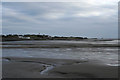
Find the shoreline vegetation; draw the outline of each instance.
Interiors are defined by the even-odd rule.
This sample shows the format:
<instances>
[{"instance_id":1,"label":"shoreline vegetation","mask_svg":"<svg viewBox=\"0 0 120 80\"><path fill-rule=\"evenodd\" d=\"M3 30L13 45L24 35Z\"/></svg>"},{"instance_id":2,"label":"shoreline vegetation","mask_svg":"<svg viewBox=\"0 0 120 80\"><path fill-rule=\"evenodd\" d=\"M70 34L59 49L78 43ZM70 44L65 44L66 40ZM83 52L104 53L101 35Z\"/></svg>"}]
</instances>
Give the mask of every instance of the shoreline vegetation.
<instances>
[{"instance_id":1,"label":"shoreline vegetation","mask_svg":"<svg viewBox=\"0 0 120 80\"><path fill-rule=\"evenodd\" d=\"M0 35L2 37L2 41L16 41L29 40L78 40L89 39L86 37L71 37L73 36L69 37L65 37L61 36L63 37L58 36L54 36L54 37L48 35L44 35L43 33L43 35L37 34L29 34L21 35L13 34L10 34L6 35Z\"/></svg>"},{"instance_id":2,"label":"shoreline vegetation","mask_svg":"<svg viewBox=\"0 0 120 80\"><path fill-rule=\"evenodd\" d=\"M1 38L2 36L2 41L21 41L30 40L28 41L33 40L77 40L75 41L84 40L91 40L89 39L96 41L111 41L116 39L106 39L100 38L102 39L94 38L81 37L77 37L69 36L71 37L57 36L53 36L53 37L48 35L44 35L43 33L43 35L39 34L26 34L22 35L14 34L10 34L6 35L0 35Z\"/></svg>"}]
</instances>

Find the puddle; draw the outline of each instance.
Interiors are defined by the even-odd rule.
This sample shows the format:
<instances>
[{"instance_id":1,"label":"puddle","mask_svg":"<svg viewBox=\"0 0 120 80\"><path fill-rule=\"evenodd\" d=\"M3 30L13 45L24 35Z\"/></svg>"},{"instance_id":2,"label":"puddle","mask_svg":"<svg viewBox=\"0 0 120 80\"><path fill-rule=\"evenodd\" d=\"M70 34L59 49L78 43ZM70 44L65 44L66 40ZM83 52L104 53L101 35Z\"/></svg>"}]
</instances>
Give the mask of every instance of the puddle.
<instances>
[{"instance_id":1,"label":"puddle","mask_svg":"<svg viewBox=\"0 0 120 80\"><path fill-rule=\"evenodd\" d=\"M52 65L45 65L44 64L45 68L44 70L39 73L42 74L47 74L48 76L48 73L47 72L55 67Z\"/></svg>"}]
</instances>

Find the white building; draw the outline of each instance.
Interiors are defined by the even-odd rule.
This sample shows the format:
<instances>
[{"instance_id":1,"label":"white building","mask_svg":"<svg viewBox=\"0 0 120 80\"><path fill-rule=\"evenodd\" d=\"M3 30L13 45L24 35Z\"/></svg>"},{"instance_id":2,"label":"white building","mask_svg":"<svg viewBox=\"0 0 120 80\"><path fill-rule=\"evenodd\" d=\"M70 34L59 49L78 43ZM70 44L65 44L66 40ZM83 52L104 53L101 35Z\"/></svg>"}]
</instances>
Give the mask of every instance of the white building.
<instances>
[{"instance_id":1,"label":"white building","mask_svg":"<svg viewBox=\"0 0 120 80\"><path fill-rule=\"evenodd\" d=\"M18 36L19 38L24 39L30 39L30 37L28 37Z\"/></svg>"}]
</instances>

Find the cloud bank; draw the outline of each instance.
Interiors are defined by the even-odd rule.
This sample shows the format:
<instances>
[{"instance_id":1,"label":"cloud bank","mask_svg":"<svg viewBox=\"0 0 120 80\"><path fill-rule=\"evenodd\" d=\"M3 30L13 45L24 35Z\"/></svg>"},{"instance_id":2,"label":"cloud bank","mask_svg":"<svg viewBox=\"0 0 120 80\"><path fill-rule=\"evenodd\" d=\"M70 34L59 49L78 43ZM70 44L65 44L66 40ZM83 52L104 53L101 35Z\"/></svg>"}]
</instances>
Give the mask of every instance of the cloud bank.
<instances>
[{"instance_id":1,"label":"cloud bank","mask_svg":"<svg viewBox=\"0 0 120 80\"><path fill-rule=\"evenodd\" d=\"M99 0L81 0L81 2L4 2L2 3L3 25L3 34L8 34L12 33L13 34L17 33L18 34L35 33L48 34L54 36L54 35L63 36L80 36L104 38L117 38L118 36L118 16L117 1L113 0L107 0L103 1Z\"/></svg>"}]
</instances>

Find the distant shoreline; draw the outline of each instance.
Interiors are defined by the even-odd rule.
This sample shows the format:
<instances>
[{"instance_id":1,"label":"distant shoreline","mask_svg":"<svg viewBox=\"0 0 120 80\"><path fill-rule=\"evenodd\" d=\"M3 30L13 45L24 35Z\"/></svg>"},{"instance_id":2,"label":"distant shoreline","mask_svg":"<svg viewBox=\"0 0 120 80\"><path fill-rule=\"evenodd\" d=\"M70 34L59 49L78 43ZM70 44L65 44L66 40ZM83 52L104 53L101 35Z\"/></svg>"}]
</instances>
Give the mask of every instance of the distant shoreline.
<instances>
[{"instance_id":1,"label":"distant shoreline","mask_svg":"<svg viewBox=\"0 0 120 80\"><path fill-rule=\"evenodd\" d=\"M30 40L78 40L89 39L86 37L71 37L73 36L69 37L65 37L61 36L63 37L55 36L54 37L47 35L43 35L37 34L39 35L32 34L20 35L14 34L11 34L7 35L1 35L2 39L2 41L17 41Z\"/></svg>"},{"instance_id":2,"label":"distant shoreline","mask_svg":"<svg viewBox=\"0 0 120 80\"><path fill-rule=\"evenodd\" d=\"M118 39L87 39L77 40L73 39L73 40L66 39L66 40L59 39L55 40L57 39L46 39L34 40L29 40L25 39L19 40L11 40L7 39L9 40L5 39L2 38L2 42L13 41L45 41L52 40L56 41L60 40L63 41L82 41L87 40L100 41L107 41L120 40Z\"/></svg>"},{"instance_id":3,"label":"distant shoreline","mask_svg":"<svg viewBox=\"0 0 120 80\"><path fill-rule=\"evenodd\" d=\"M71 36L69 37L65 37L61 36L63 37L58 36L54 36L54 37L47 35L42 35L38 34L40 35L31 34L21 35L14 34L10 34L8 35L0 35L1 38L2 36L2 39L3 43L5 41L32 41L41 40L39 41L44 40L62 40L75 41L88 40L101 41L107 41L118 40L120 39L106 39L100 38L102 39L94 38L80 37L75 37Z\"/></svg>"}]
</instances>

